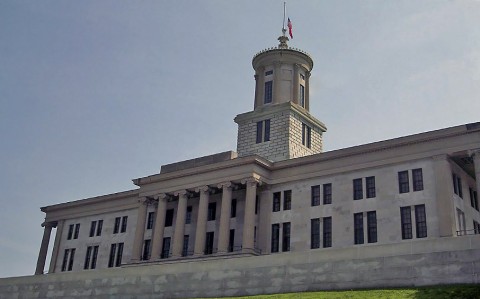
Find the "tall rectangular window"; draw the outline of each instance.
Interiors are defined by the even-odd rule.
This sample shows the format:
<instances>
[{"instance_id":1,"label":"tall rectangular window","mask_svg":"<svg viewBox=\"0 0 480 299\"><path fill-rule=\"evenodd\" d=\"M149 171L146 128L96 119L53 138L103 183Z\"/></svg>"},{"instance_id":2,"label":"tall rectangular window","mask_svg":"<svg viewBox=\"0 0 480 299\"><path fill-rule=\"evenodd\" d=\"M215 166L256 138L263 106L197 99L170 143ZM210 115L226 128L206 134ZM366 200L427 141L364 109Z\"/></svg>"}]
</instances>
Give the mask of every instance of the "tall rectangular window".
<instances>
[{"instance_id":1,"label":"tall rectangular window","mask_svg":"<svg viewBox=\"0 0 480 299\"><path fill-rule=\"evenodd\" d=\"M67 238L69 240L71 240L73 236L74 226L74 224L71 224L70 226L69 224L69 228Z\"/></svg>"},{"instance_id":2,"label":"tall rectangular window","mask_svg":"<svg viewBox=\"0 0 480 299\"><path fill-rule=\"evenodd\" d=\"M401 223L402 235L402 239L412 239L412 229L411 212L411 208L409 207L402 207L400 208L401 216Z\"/></svg>"},{"instance_id":3,"label":"tall rectangular window","mask_svg":"<svg viewBox=\"0 0 480 299\"><path fill-rule=\"evenodd\" d=\"M255 215L259 214L258 213L259 204L259 200L258 195L256 195L255 202Z\"/></svg>"},{"instance_id":4,"label":"tall rectangular window","mask_svg":"<svg viewBox=\"0 0 480 299\"><path fill-rule=\"evenodd\" d=\"M86 255L84 265L84 269L89 269L90 265L90 262L92 250L92 246L88 246L90 247L87 247Z\"/></svg>"},{"instance_id":5,"label":"tall rectangular window","mask_svg":"<svg viewBox=\"0 0 480 299\"><path fill-rule=\"evenodd\" d=\"M273 88L273 81L268 81L266 82L265 83L264 98L264 102L265 104L270 103L272 102Z\"/></svg>"},{"instance_id":6,"label":"tall rectangular window","mask_svg":"<svg viewBox=\"0 0 480 299\"><path fill-rule=\"evenodd\" d=\"M303 123L302 124L302 145L306 146L307 148L311 148L311 128L307 125Z\"/></svg>"},{"instance_id":7,"label":"tall rectangular window","mask_svg":"<svg viewBox=\"0 0 480 299\"><path fill-rule=\"evenodd\" d=\"M259 121L258 123L257 121L256 139L256 143L261 143L263 140L263 134L262 136L263 130L263 121Z\"/></svg>"},{"instance_id":8,"label":"tall rectangular window","mask_svg":"<svg viewBox=\"0 0 480 299\"><path fill-rule=\"evenodd\" d=\"M231 205L231 209L230 214L231 218L235 218L236 217L237 205L237 199L232 199Z\"/></svg>"},{"instance_id":9,"label":"tall rectangular window","mask_svg":"<svg viewBox=\"0 0 480 299\"><path fill-rule=\"evenodd\" d=\"M214 234L214 232L208 232L206 233L205 246L205 254L208 255L213 253Z\"/></svg>"},{"instance_id":10,"label":"tall rectangular window","mask_svg":"<svg viewBox=\"0 0 480 299\"><path fill-rule=\"evenodd\" d=\"M423 182L423 176L422 169L420 168L418 169L413 169L412 172L413 187L413 191L420 191L424 189Z\"/></svg>"},{"instance_id":11,"label":"tall rectangular window","mask_svg":"<svg viewBox=\"0 0 480 299\"><path fill-rule=\"evenodd\" d=\"M276 192L274 193L273 194L273 212L281 211L280 210L281 204L280 206L281 198L281 194L280 192Z\"/></svg>"},{"instance_id":12,"label":"tall rectangular window","mask_svg":"<svg viewBox=\"0 0 480 299\"><path fill-rule=\"evenodd\" d=\"M283 210L291 210L291 206L292 192L291 190L288 190L284 191L284 201Z\"/></svg>"},{"instance_id":13,"label":"tall rectangular window","mask_svg":"<svg viewBox=\"0 0 480 299\"><path fill-rule=\"evenodd\" d=\"M148 239L144 241L143 249L142 260L148 260L150 259L151 251L151 239Z\"/></svg>"},{"instance_id":14,"label":"tall rectangular window","mask_svg":"<svg viewBox=\"0 0 480 299\"><path fill-rule=\"evenodd\" d=\"M94 246L93 249L92 259L91 262L90 269L95 269L96 267L97 260L99 247L98 245L96 246Z\"/></svg>"},{"instance_id":15,"label":"tall rectangular window","mask_svg":"<svg viewBox=\"0 0 480 299\"><path fill-rule=\"evenodd\" d=\"M287 223L283 223L282 240L282 251L285 252L290 251L290 236L291 226L290 222L285 222Z\"/></svg>"},{"instance_id":16,"label":"tall rectangular window","mask_svg":"<svg viewBox=\"0 0 480 299\"><path fill-rule=\"evenodd\" d=\"M114 265L115 260L115 256L116 248L117 244L113 243L115 244L111 244L110 252L109 257L108 267L113 267Z\"/></svg>"},{"instance_id":17,"label":"tall rectangular window","mask_svg":"<svg viewBox=\"0 0 480 299\"><path fill-rule=\"evenodd\" d=\"M71 248L73 249L65 249L64 254L61 271L72 271L73 267L75 252L75 248Z\"/></svg>"},{"instance_id":18,"label":"tall rectangular window","mask_svg":"<svg viewBox=\"0 0 480 299\"><path fill-rule=\"evenodd\" d=\"M354 179L353 182L353 198L354 200L358 200L363 199L363 186L362 179L360 178L358 179Z\"/></svg>"},{"instance_id":19,"label":"tall rectangular window","mask_svg":"<svg viewBox=\"0 0 480 299\"><path fill-rule=\"evenodd\" d=\"M299 102L301 106L305 108L305 89L304 85L300 85L300 97Z\"/></svg>"},{"instance_id":20,"label":"tall rectangular window","mask_svg":"<svg viewBox=\"0 0 480 299\"><path fill-rule=\"evenodd\" d=\"M99 220L98 223L96 232L96 236L101 236L101 234L103 226L103 220Z\"/></svg>"},{"instance_id":21,"label":"tall rectangular window","mask_svg":"<svg viewBox=\"0 0 480 299\"><path fill-rule=\"evenodd\" d=\"M65 249L64 254L64 256L62 264L61 271L66 271L68 260L69 253L69 249Z\"/></svg>"},{"instance_id":22,"label":"tall rectangular window","mask_svg":"<svg viewBox=\"0 0 480 299\"><path fill-rule=\"evenodd\" d=\"M148 213L147 224L147 230L150 229L154 228L153 227L155 215L155 212L150 212Z\"/></svg>"},{"instance_id":23,"label":"tall rectangular window","mask_svg":"<svg viewBox=\"0 0 480 299\"><path fill-rule=\"evenodd\" d=\"M89 235L89 237L94 237L97 223L97 221L92 221L91 224Z\"/></svg>"},{"instance_id":24,"label":"tall rectangular window","mask_svg":"<svg viewBox=\"0 0 480 299\"><path fill-rule=\"evenodd\" d=\"M316 219L311 219L311 249L321 248L320 247L320 219L318 218L314 218Z\"/></svg>"},{"instance_id":25,"label":"tall rectangular window","mask_svg":"<svg viewBox=\"0 0 480 299\"><path fill-rule=\"evenodd\" d=\"M370 176L372 177L366 177L366 198L372 198L376 197L375 179L375 176Z\"/></svg>"},{"instance_id":26,"label":"tall rectangular window","mask_svg":"<svg viewBox=\"0 0 480 299\"><path fill-rule=\"evenodd\" d=\"M182 256L188 256L189 240L189 235L184 235L183 245L182 252Z\"/></svg>"},{"instance_id":27,"label":"tall rectangular window","mask_svg":"<svg viewBox=\"0 0 480 299\"><path fill-rule=\"evenodd\" d=\"M331 247L332 245L332 218L330 217L324 217L323 220L323 247L326 248Z\"/></svg>"},{"instance_id":28,"label":"tall rectangular window","mask_svg":"<svg viewBox=\"0 0 480 299\"><path fill-rule=\"evenodd\" d=\"M458 184L457 177L455 173L452 173L452 177L453 183L454 193L458 195Z\"/></svg>"},{"instance_id":29,"label":"tall rectangular window","mask_svg":"<svg viewBox=\"0 0 480 299\"><path fill-rule=\"evenodd\" d=\"M116 217L115 220L114 229L113 233L115 234L119 232L121 220L121 217Z\"/></svg>"},{"instance_id":30,"label":"tall rectangular window","mask_svg":"<svg viewBox=\"0 0 480 299\"><path fill-rule=\"evenodd\" d=\"M376 243L377 241L377 224L376 211L369 211L371 212L367 212L367 229L368 229L367 233L367 237L368 243Z\"/></svg>"},{"instance_id":31,"label":"tall rectangular window","mask_svg":"<svg viewBox=\"0 0 480 299\"><path fill-rule=\"evenodd\" d=\"M311 187L311 204L312 206L316 206L320 205L320 186L318 185Z\"/></svg>"},{"instance_id":32,"label":"tall rectangular window","mask_svg":"<svg viewBox=\"0 0 480 299\"><path fill-rule=\"evenodd\" d=\"M364 242L364 238L363 219L363 213L355 213L354 216L354 244L363 244Z\"/></svg>"},{"instance_id":33,"label":"tall rectangular window","mask_svg":"<svg viewBox=\"0 0 480 299\"><path fill-rule=\"evenodd\" d=\"M257 122L256 139L256 143L260 143L268 141L270 141L270 119L268 119L261 121Z\"/></svg>"},{"instance_id":34,"label":"tall rectangular window","mask_svg":"<svg viewBox=\"0 0 480 299\"><path fill-rule=\"evenodd\" d=\"M458 192L459 197L462 198L463 198L463 193L462 184L461 177L459 176L457 176Z\"/></svg>"},{"instance_id":35,"label":"tall rectangular window","mask_svg":"<svg viewBox=\"0 0 480 299\"><path fill-rule=\"evenodd\" d=\"M234 229L230 229L229 236L228 252L233 252L234 248L234 243L235 231Z\"/></svg>"},{"instance_id":36,"label":"tall rectangular window","mask_svg":"<svg viewBox=\"0 0 480 299\"><path fill-rule=\"evenodd\" d=\"M169 237L164 237L163 240L161 256L162 259L168 258L170 255L170 248L171 238ZM185 241L185 237L184 235L184 239Z\"/></svg>"},{"instance_id":37,"label":"tall rectangular window","mask_svg":"<svg viewBox=\"0 0 480 299\"><path fill-rule=\"evenodd\" d=\"M122 219L121 231L119 232L123 233L126 232L128 217L129 216L123 216Z\"/></svg>"},{"instance_id":38,"label":"tall rectangular window","mask_svg":"<svg viewBox=\"0 0 480 299\"><path fill-rule=\"evenodd\" d=\"M185 223L186 224L191 224L192 214L192 206L187 206L186 214Z\"/></svg>"},{"instance_id":39,"label":"tall rectangular window","mask_svg":"<svg viewBox=\"0 0 480 299\"><path fill-rule=\"evenodd\" d=\"M264 121L264 140L262 141L270 141L270 119L268 119Z\"/></svg>"},{"instance_id":40,"label":"tall rectangular window","mask_svg":"<svg viewBox=\"0 0 480 299\"><path fill-rule=\"evenodd\" d=\"M208 204L208 210L207 217L207 221L212 221L216 219L216 202L212 202Z\"/></svg>"},{"instance_id":41,"label":"tall rectangular window","mask_svg":"<svg viewBox=\"0 0 480 299\"><path fill-rule=\"evenodd\" d=\"M417 238L423 238L427 237L427 225L426 220L425 205L421 204L423 205L415 205L415 212L416 230L416 234Z\"/></svg>"},{"instance_id":42,"label":"tall rectangular window","mask_svg":"<svg viewBox=\"0 0 480 299\"><path fill-rule=\"evenodd\" d=\"M74 248L72 249L70 249L70 253L68 266L67 270L70 271L72 271L73 267L75 253L76 249Z\"/></svg>"},{"instance_id":43,"label":"tall rectangular window","mask_svg":"<svg viewBox=\"0 0 480 299\"><path fill-rule=\"evenodd\" d=\"M401 171L399 172L398 173L399 192L400 193L408 193L409 191L409 182L408 171Z\"/></svg>"},{"instance_id":44,"label":"tall rectangular window","mask_svg":"<svg viewBox=\"0 0 480 299\"><path fill-rule=\"evenodd\" d=\"M469 194L471 205L471 207L475 208L474 198L473 191L473 190L470 186L469 189Z\"/></svg>"},{"instance_id":45,"label":"tall rectangular window","mask_svg":"<svg viewBox=\"0 0 480 299\"><path fill-rule=\"evenodd\" d=\"M173 219L174 213L174 209L168 209L166 210L165 223L165 227L169 227L173 225Z\"/></svg>"},{"instance_id":46,"label":"tall rectangular window","mask_svg":"<svg viewBox=\"0 0 480 299\"><path fill-rule=\"evenodd\" d=\"M332 202L332 184L330 183L326 184L323 184L323 204L331 204Z\"/></svg>"},{"instance_id":47,"label":"tall rectangular window","mask_svg":"<svg viewBox=\"0 0 480 299\"><path fill-rule=\"evenodd\" d=\"M80 224L76 224L75 226L75 230L73 239L78 239L80 228Z\"/></svg>"},{"instance_id":48,"label":"tall rectangular window","mask_svg":"<svg viewBox=\"0 0 480 299\"><path fill-rule=\"evenodd\" d=\"M116 257L115 267L117 267L121 266L123 254L124 243L118 243Z\"/></svg>"},{"instance_id":49,"label":"tall rectangular window","mask_svg":"<svg viewBox=\"0 0 480 299\"><path fill-rule=\"evenodd\" d=\"M274 253L279 252L279 239L280 225L278 224L272 224L271 244L271 252Z\"/></svg>"}]
</instances>

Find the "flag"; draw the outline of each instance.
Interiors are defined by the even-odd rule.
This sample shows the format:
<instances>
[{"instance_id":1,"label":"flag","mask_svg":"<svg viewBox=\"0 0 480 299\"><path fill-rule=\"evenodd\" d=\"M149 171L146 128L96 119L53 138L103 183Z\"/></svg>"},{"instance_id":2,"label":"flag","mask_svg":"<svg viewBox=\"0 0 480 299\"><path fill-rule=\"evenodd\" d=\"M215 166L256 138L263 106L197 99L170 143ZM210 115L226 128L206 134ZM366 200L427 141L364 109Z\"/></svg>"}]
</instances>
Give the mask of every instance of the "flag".
<instances>
[{"instance_id":1,"label":"flag","mask_svg":"<svg viewBox=\"0 0 480 299\"><path fill-rule=\"evenodd\" d=\"M292 24L289 17L288 20L287 26L289 29L289 34L292 39L293 39L292 26Z\"/></svg>"}]
</instances>

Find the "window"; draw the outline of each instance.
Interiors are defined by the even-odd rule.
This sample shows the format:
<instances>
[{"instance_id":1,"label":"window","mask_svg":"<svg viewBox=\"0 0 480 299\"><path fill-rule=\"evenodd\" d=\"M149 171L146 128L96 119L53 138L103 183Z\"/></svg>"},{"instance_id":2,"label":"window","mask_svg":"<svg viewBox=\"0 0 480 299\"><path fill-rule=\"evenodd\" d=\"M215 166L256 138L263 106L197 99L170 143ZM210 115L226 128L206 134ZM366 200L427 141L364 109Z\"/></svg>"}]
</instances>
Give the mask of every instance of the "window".
<instances>
[{"instance_id":1,"label":"window","mask_svg":"<svg viewBox=\"0 0 480 299\"><path fill-rule=\"evenodd\" d=\"M330 183L326 184L323 184L323 204L331 204L332 202L332 184Z\"/></svg>"},{"instance_id":2,"label":"window","mask_svg":"<svg viewBox=\"0 0 480 299\"><path fill-rule=\"evenodd\" d=\"M469 193L471 205L471 207L475 208L475 204L474 199L473 190L470 186L469 189Z\"/></svg>"},{"instance_id":3,"label":"window","mask_svg":"<svg viewBox=\"0 0 480 299\"><path fill-rule=\"evenodd\" d=\"M291 190L287 190L285 191L284 192L284 202L283 209L286 210L291 210L291 202L292 192Z\"/></svg>"},{"instance_id":4,"label":"window","mask_svg":"<svg viewBox=\"0 0 480 299\"><path fill-rule=\"evenodd\" d=\"M212 221L216 219L216 202L212 202L208 204L208 210L207 217L207 221Z\"/></svg>"},{"instance_id":5,"label":"window","mask_svg":"<svg viewBox=\"0 0 480 299\"><path fill-rule=\"evenodd\" d=\"M401 223L402 235L402 239L412 239L412 229L411 212L411 208L409 207L402 207L400 208L401 214Z\"/></svg>"},{"instance_id":6,"label":"window","mask_svg":"<svg viewBox=\"0 0 480 299\"><path fill-rule=\"evenodd\" d=\"M150 229L154 228L153 227L154 222L155 212L150 212L148 213L147 224L147 230Z\"/></svg>"},{"instance_id":7,"label":"window","mask_svg":"<svg viewBox=\"0 0 480 299\"><path fill-rule=\"evenodd\" d=\"M184 235L183 245L182 252L182 256L188 256L189 240L189 235Z\"/></svg>"},{"instance_id":8,"label":"window","mask_svg":"<svg viewBox=\"0 0 480 299\"><path fill-rule=\"evenodd\" d=\"M299 102L301 106L305 108L305 89L304 85L300 85L300 98Z\"/></svg>"},{"instance_id":9,"label":"window","mask_svg":"<svg viewBox=\"0 0 480 299\"><path fill-rule=\"evenodd\" d=\"M279 237L280 225L278 224L272 224L272 228L271 243L271 252L274 253L279 252Z\"/></svg>"},{"instance_id":10,"label":"window","mask_svg":"<svg viewBox=\"0 0 480 299\"><path fill-rule=\"evenodd\" d=\"M163 240L161 256L162 259L168 258L170 255L170 248L171 238L169 237L164 237ZM186 241L185 240L185 236L184 237L184 241ZM186 242L184 242L184 246L185 246L185 243ZM183 248L183 249L184 250L186 248ZM186 245L188 246L188 244ZM187 248L188 251L188 247Z\"/></svg>"},{"instance_id":11,"label":"window","mask_svg":"<svg viewBox=\"0 0 480 299\"><path fill-rule=\"evenodd\" d=\"M470 193L471 203L472 207L476 209L478 212L479 208L479 205L477 195L477 191L476 191L471 188L470 189Z\"/></svg>"},{"instance_id":12,"label":"window","mask_svg":"<svg viewBox=\"0 0 480 299\"><path fill-rule=\"evenodd\" d=\"M273 81L269 81L265 82L264 102L264 104L267 104L272 102L273 88Z\"/></svg>"},{"instance_id":13,"label":"window","mask_svg":"<svg viewBox=\"0 0 480 299\"><path fill-rule=\"evenodd\" d=\"M412 172L413 187L413 191L420 191L424 189L423 182L423 178L422 169L420 168L418 169L413 169Z\"/></svg>"},{"instance_id":14,"label":"window","mask_svg":"<svg viewBox=\"0 0 480 299\"><path fill-rule=\"evenodd\" d=\"M355 213L354 216L354 244L362 244L364 243L364 239L363 220L363 213Z\"/></svg>"},{"instance_id":15,"label":"window","mask_svg":"<svg viewBox=\"0 0 480 299\"><path fill-rule=\"evenodd\" d=\"M272 75L273 74L273 70L270 70L265 72L265 76Z\"/></svg>"},{"instance_id":16,"label":"window","mask_svg":"<svg viewBox=\"0 0 480 299\"><path fill-rule=\"evenodd\" d=\"M230 214L231 218L235 218L236 217L237 205L237 199L232 199L231 205L231 209Z\"/></svg>"},{"instance_id":17,"label":"window","mask_svg":"<svg viewBox=\"0 0 480 299\"><path fill-rule=\"evenodd\" d=\"M427 237L427 225L426 220L425 205L415 205L415 211L416 231L416 237L419 238L423 238Z\"/></svg>"},{"instance_id":18,"label":"window","mask_svg":"<svg viewBox=\"0 0 480 299\"><path fill-rule=\"evenodd\" d=\"M316 219L311 219L311 249L321 248L320 247L320 219L318 218L314 218Z\"/></svg>"},{"instance_id":19,"label":"window","mask_svg":"<svg viewBox=\"0 0 480 299\"><path fill-rule=\"evenodd\" d=\"M96 236L101 236L101 234L103 226L103 220L98 220L97 230L96 232Z\"/></svg>"},{"instance_id":20,"label":"window","mask_svg":"<svg viewBox=\"0 0 480 299\"><path fill-rule=\"evenodd\" d=\"M115 244L111 244L110 252L109 256L108 267L117 267L121 266L123 254L124 243L119 243L117 244L113 243Z\"/></svg>"},{"instance_id":21,"label":"window","mask_svg":"<svg viewBox=\"0 0 480 299\"><path fill-rule=\"evenodd\" d=\"M113 233L115 234L119 232L120 225L121 219L121 217L116 217L115 220L114 229Z\"/></svg>"},{"instance_id":22,"label":"window","mask_svg":"<svg viewBox=\"0 0 480 299\"><path fill-rule=\"evenodd\" d=\"M123 216L122 219L121 231L119 232L123 233L126 232L126 231L128 216Z\"/></svg>"},{"instance_id":23,"label":"window","mask_svg":"<svg viewBox=\"0 0 480 299\"><path fill-rule=\"evenodd\" d=\"M290 251L290 234L291 226L290 222L285 222L287 223L283 223L282 240L282 251L285 252Z\"/></svg>"},{"instance_id":24,"label":"window","mask_svg":"<svg viewBox=\"0 0 480 299\"><path fill-rule=\"evenodd\" d=\"M376 197L375 181L375 177L373 176L369 177L366 177L366 198L372 198Z\"/></svg>"},{"instance_id":25,"label":"window","mask_svg":"<svg viewBox=\"0 0 480 299\"><path fill-rule=\"evenodd\" d=\"M320 186L318 185L316 186L312 186L311 189L311 204L312 206L316 206L320 205Z\"/></svg>"},{"instance_id":26,"label":"window","mask_svg":"<svg viewBox=\"0 0 480 299\"><path fill-rule=\"evenodd\" d=\"M255 199L255 215L259 214L258 213L259 202L258 195L257 195Z\"/></svg>"},{"instance_id":27,"label":"window","mask_svg":"<svg viewBox=\"0 0 480 299\"><path fill-rule=\"evenodd\" d=\"M323 220L323 247L326 248L331 247L332 245L332 218L330 217L324 217Z\"/></svg>"},{"instance_id":28,"label":"window","mask_svg":"<svg viewBox=\"0 0 480 299\"><path fill-rule=\"evenodd\" d=\"M69 229L67 239L70 240L72 239L74 228L74 224L70 224L72 225L69 225Z\"/></svg>"},{"instance_id":29,"label":"window","mask_svg":"<svg viewBox=\"0 0 480 299\"><path fill-rule=\"evenodd\" d=\"M89 237L93 237L95 234L96 227L97 221L92 221L91 224L90 230Z\"/></svg>"},{"instance_id":30,"label":"window","mask_svg":"<svg viewBox=\"0 0 480 299\"><path fill-rule=\"evenodd\" d=\"M148 260L150 259L151 249L151 239L148 239L144 241L143 249L142 260Z\"/></svg>"},{"instance_id":31,"label":"window","mask_svg":"<svg viewBox=\"0 0 480 299\"><path fill-rule=\"evenodd\" d=\"M73 239L78 239L80 227L80 224L76 224L75 226L75 230L74 234Z\"/></svg>"},{"instance_id":32,"label":"window","mask_svg":"<svg viewBox=\"0 0 480 299\"><path fill-rule=\"evenodd\" d=\"M454 193L458 195L461 198L463 198L463 194L462 183L461 178L455 174L452 174L453 181Z\"/></svg>"},{"instance_id":33,"label":"window","mask_svg":"<svg viewBox=\"0 0 480 299\"><path fill-rule=\"evenodd\" d=\"M399 193L408 193L409 191L409 182L408 171L400 171L402 172L398 172L399 191Z\"/></svg>"},{"instance_id":34,"label":"window","mask_svg":"<svg viewBox=\"0 0 480 299\"><path fill-rule=\"evenodd\" d=\"M306 146L307 148L311 148L311 128L305 124L303 122L302 124L302 145Z\"/></svg>"},{"instance_id":35,"label":"window","mask_svg":"<svg viewBox=\"0 0 480 299\"><path fill-rule=\"evenodd\" d=\"M165 223L165 227L169 227L173 225L173 221L174 209L167 209L166 212Z\"/></svg>"},{"instance_id":36,"label":"window","mask_svg":"<svg viewBox=\"0 0 480 299\"><path fill-rule=\"evenodd\" d=\"M235 231L234 229L230 229L229 237L228 252L233 252L234 250L234 241Z\"/></svg>"},{"instance_id":37,"label":"window","mask_svg":"<svg viewBox=\"0 0 480 299\"><path fill-rule=\"evenodd\" d=\"M208 232L206 233L205 246L205 254L208 255L213 253L213 248L214 236L214 232Z\"/></svg>"},{"instance_id":38,"label":"window","mask_svg":"<svg viewBox=\"0 0 480 299\"><path fill-rule=\"evenodd\" d=\"M191 224L192 212L192 206L187 206L186 216L185 220L185 224Z\"/></svg>"},{"instance_id":39,"label":"window","mask_svg":"<svg viewBox=\"0 0 480 299\"><path fill-rule=\"evenodd\" d=\"M260 143L268 141L270 141L270 119L268 119L266 120L257 122L256 139L256 143Z\"/></svg>"},{"instance_id":40,"label":"window","mask_svg":"<svg viewBox=\"0 0 480 299\"><path fill-rule=\"evenodd\" d=\"M376 211L369 211L371 212L367 212L367 237L368 243L376 243L377 241L377 226Z\"/></svg>"},{"instance_id":41,"label":"window","mask_svg":"<svg viewBox=\"0 0 480 299\"><path fill-rule=\"evenodd\" d=\"M354 179L353 182L353 194L354 200L358 200L363 199L363 186L362 179L360 178L358 179Z\"/></svg>"},{"instance_id":42,"label":"window","mask_svg":"<svg viewBox=\"0 0 480 299\"><path fill-rule=\"evenodd\" d=\"M281 211L280 210L281 192L276 192L274 193L273 194L273 212Z\"/></svg>"},{"instance_id":43,"label":"window","mask_svg":"<svg viewBox=\"0 0 480 299\"><path fill-rule=\"evenodd\" d=\"M458 195L458 183L456 174L452 173L452 177L454 190L454 193Z\"/></svg>"},{"instance_id":44,"label":"window","mask_svg":"<svg viewBox=\"0 0 480 299\"><path fill-rule=\"evenodd\" d=\"M75 248L71 248L73 249L65 249L64 254L64 258L62 263L62 267L61 271L72 271L73 267L75 252Z\"/></svg>"},{"instance_id":45,"label":"window","mask_svg":"<svg viewBox=\"0 0 480 299\"><path fill-rule=\"evenodd\" d=\"M87 247L86 255L84 265L84 269L95 269L96 267L96 263L98 254L98 250L99 246L98 245L96 246L91 246Z\"/></svg>"}]
</instances>

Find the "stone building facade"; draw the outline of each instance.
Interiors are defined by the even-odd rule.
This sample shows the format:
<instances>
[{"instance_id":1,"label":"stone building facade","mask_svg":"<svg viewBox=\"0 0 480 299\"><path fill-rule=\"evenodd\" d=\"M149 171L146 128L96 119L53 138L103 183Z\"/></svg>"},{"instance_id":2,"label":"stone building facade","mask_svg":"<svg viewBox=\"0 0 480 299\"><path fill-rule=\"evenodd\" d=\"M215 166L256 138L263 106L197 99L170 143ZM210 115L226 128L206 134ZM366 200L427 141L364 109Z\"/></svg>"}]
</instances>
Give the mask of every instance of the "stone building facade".
<instances>
[{"instance_id":1,"label":"stone building facade","mask_svg":"<svg viewBox=\"0 0 480 299\"><path fill-rule=\"evenodd\" d=\"M314 61L304 52L287 46L288 37L281 36L279 46L259 52L253 59L256 80L254 110L237 116L234 121L238 124L237 152L227 152L162 166L160 173L132 180L137 188L129 191L48 206L40 209L45 213L44 232L35 275L73 272L90 273L97 271L133 271L139 266L173 269L189 263L193 270L204 271L205 261L232 260L232 265L238 265L243 258L247 263L254 257L278 265L284 258L294 264L293 253L300 260L307 256L315 256L324 263L327 256L322 252L377 252L378 257L395 256L394 249L417 244L437 244L425 251L447 250L453 244L469 244L468 248L460 246L455 250L472 250L480 247L476 234L480 232L480 216L478 198L480 185L480 122L322 153L322 136L327 127L309 113L309 80ZM50 235L55 227L55 236L50 263L45 267Z\"/></svg>"}]
</instances>

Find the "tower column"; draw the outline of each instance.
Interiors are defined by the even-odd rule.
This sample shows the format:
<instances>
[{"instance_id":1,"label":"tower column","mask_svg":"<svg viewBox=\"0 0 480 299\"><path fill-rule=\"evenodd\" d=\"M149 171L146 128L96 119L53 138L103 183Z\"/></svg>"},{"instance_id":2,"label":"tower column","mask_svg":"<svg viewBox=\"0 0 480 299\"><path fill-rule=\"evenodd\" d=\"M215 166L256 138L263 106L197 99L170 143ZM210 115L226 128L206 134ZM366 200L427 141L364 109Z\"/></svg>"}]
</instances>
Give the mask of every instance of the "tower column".
<instances>
[{"instance_id":1,"label":"tower column","mask_svg":"<svg viewBox=\"0 0 480 299\"><path fill-rule=\"evenodd\" d=\"M296 104L300 104L299 93L299 66L298 64L294 64L293 69L294 67L293 80L293 93L292 102Z\"/></svg>"},{"instance_id":2,"label":"tower column","mask_svg":"<svg viewBox=\"0 0 480 299\"><path fill-rule=\"evenodd\" d=\"M218 185L219 188L222 188L223 193L222 194L221 212L220 219L219 229L218 246L218 253L224 253L228 251L229 234L230 214L232 198L232 182L225 182Z\"/></svg>"},{"instance_id":3,"label":"tower column","mask_svg":"<svg viewBox=\"0 0 480 299\"><path fill-rule=\"evenodd\" d=\"M480 195L480 149L476 149L471 151L471 155L474 163L475 174L476 186L477 194Z\"/></svg>"},{"instance_id":4,"label":"tower column","mask_svg":"<svg viewBox=\"0 0 480 299\"><path fill-rule=\"evenodd\" d=\"M311 74L308 70L305 74L305 107L304 107L308 112L309 110L309 81Z\"/></svg>"},{"instance_id":5,"label":"tower column","mask_svg":"<svg viewBox=\"0 0 480 299\"><path fill-rule=\"evenodd\" d=\"M56 235L55 236L54 245L51 258L49 269L49 273L51 273L55 272L55 269L58 257L59 252L59 248L62 237L63 229L65 221L63 220L59 220L61 221L57 221Z\"/></svg>"},{"instance_id":6,"label":"tower column","mask_svg":"<svg viewBox=\"0 0 480 299\"><path fill-rule=\"evenodd\" d=\"M281 62L274 62L274 78L273 83L272 98L273 96L272 102L275 104L280 103L281 101L280 97L281 93L280 86L281 88Z\"/></svg>"},{"instance_id":7,"label":"tower column","mask_svg":"<svg viewBox=\"0 0 480 299\"><path fill-rule=\"evenodd\" d=\"M204 186L196 189L196 191L200 193L199 206L197 218L194 251L194 255L204 255L206 233L207 215L208 211L209 191L209 186Z\"/></svg>"},{"instance_id":8,"label":"tower column","mask_svg":"<svg viewBox=\"0 0 480 299\"><path fill-rule=\"evenodd\" d=\"M139 199L139 203L137 219L136 227L133 245L132 254L132 258L131 258L133 262L137 262L141 260L141 252L143 244L144 235L145 229L145 225L147 210L148 199L145 197Z\"/></svg>"},{"instance_id":9,"label":"tower column","mask_svg":"<svg viewBox=\"0 0 480 299\"><path fill-rule=\"evenodd\" d=\"M47 255L49 242L52 228L56 226L56 223L48 222L46 222L41 225L44 227L44 233L42 239L41 245L36 268L35 275L39 275L43 274Z\"/></svg>"},{"instance_id":10,"label":"tower column","mask_svg":"<svg viewBox=\"0 0 480 299\"><path fill-rule=\"evenodd\" d=\"M243 181L242 183L246 184L245 212L244 217L243 237L242 242L242 253L254 253L254 241L255 219L255 211L256 191L258 180L254 178L250 178Z\"/></svg>"},{"instance_id":11,"label":"tower column","mask_svg":"<svg viewBox=\"0 0 480 299\"><path fill-rule=\"evenodd\" d=\"M184 237L185 225L186 216L187 202L187 190L182 190L184 191L179 191L174 194L179 196L177 211L174 234L172 254L173 257L181 257L182 255Z\"/></svg>"},{"instance_id":12,"label":"tower column","mask_svg":"<svg viewBox=\"0 0 480 299\"><path fill-rule=\"evenodd\" d=\"M158 199L156 214L152 240L152 259L159 259L161 251L161 246L163 241L165 221L167 195L163 193L156 196L157 201Z\"/></svg>"}]
</instances>

